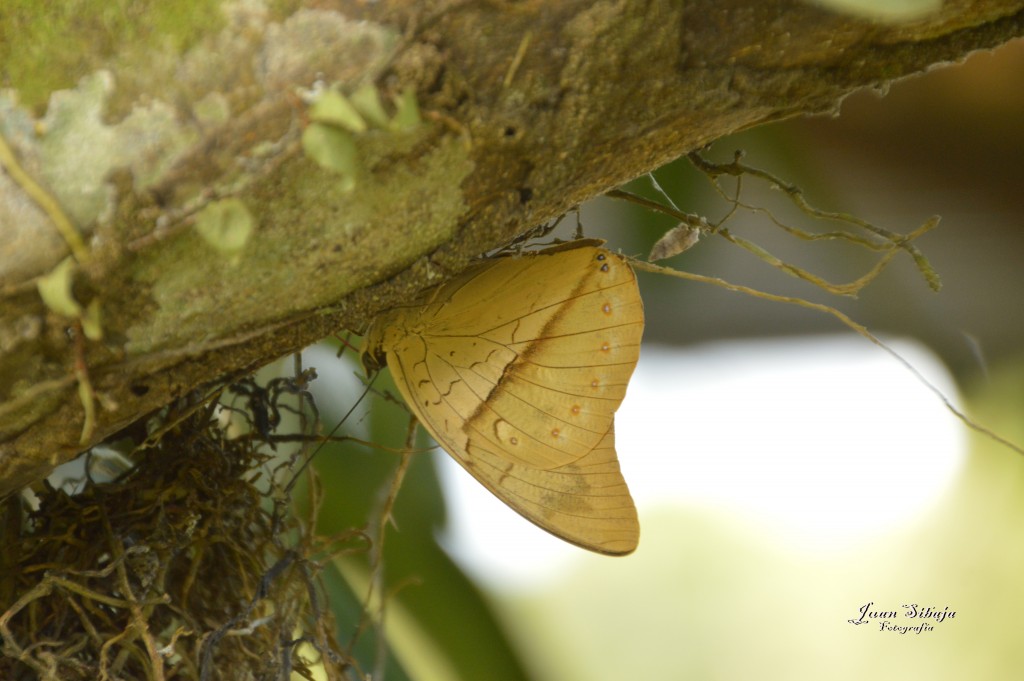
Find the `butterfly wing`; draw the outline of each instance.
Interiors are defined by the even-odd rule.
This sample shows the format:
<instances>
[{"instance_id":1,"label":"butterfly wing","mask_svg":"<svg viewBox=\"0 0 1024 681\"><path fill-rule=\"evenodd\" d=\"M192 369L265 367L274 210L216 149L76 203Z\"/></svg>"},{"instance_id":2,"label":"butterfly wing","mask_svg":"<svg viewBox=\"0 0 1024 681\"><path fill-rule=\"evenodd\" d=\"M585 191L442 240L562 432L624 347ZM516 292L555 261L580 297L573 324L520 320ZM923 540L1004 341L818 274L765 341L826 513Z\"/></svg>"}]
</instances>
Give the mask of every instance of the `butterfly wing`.
<instances>
[{"instance_id":1,"label":"butterfly wing","mask_svg":"<svg viewBox=\"0 0 1024 681\"><path fill-rule=\"evenodd\" d=\"M590 550L611 555L623 555L633 552L638 545L639 527L636 509L620 470L614 443L614 432L611 428L594 449L576 461L553 469L540 469L511 462L499 452L490 451L471 442L468 449L469 456L460 462L479 481L500 499L536 525L569 542Z\"/></svg>"},{"instance_id":2,"label":"butterfly wing","mask_svg":"<svg viewBox=\"0 0 1024 681\"><path fill-rule=\"evenodd\" d=\"M514 460L527 465L544 468L565 465L592 450L609 430L638 358L644 311L632 269L620 258L600 248L586 247L487 262L442 288L415 331L425 341L427 381L443 374L452 380L434 381L464 419L466 430Z\"/></svg>"},{"instance_id":3,"label":"butterfly wing","mask_svg":"<svg viewBox=\"0 0 1024 681\"><path fill-rule=\"evenodd\" d=\"M381 346L403 397L432 436L488 489L531 521L573 543L604 553L627 553L637 546L638 528L634 506L619 470L614 448L613 419L637 360L643 325L642 305L632 269L621 258L602 249L588 246L486 262L436 290L425 306L400 308L382 317L368 337L368 353L378 353Z\"/></svg>"}]
</instances>

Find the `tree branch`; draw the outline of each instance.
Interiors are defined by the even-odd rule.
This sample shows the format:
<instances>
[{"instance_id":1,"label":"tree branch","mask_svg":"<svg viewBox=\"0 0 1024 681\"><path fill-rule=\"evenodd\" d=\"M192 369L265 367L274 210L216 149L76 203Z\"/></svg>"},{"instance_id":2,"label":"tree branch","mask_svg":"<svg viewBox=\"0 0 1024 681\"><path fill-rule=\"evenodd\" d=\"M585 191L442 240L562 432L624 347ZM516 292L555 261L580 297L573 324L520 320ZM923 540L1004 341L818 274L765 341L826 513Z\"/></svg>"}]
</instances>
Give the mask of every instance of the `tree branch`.
<instances>
[{"instance_id":1,"label":"tree branch","mask_svg":"<svg viewBox=\"0 0 1024 681\"><path fill-rule=\"evenodd\" d=\"M0 91L0 134L13 151L14 163L49 192L89 247L74 260L71 294L81 313L43 301L36 287L71 251L52 218L10 169L0 175L0 497L36 480L53 466L196 388L259 366L340 329L362 329L373 314L459 271L470 258L643 173L737 130L801 113L831 111L855 88L874 87L1024 34L1024 2L960 0L913 24L881 25L838 15L796 2L475 2L312 3L277 13L258 4L225 1L214 15L196 13L168 22L146 15L129 25L95 20L78 27L95 52L67 55L79 45L52 28L49 8L0 10L0 65L13 90ZM311 160L301 141L316 94L331 86L349 95L369 83L392 117L403 92L413 91L424 121L412 131L381 125L353 134L358 168L344 177ZM231 250L195 226L230 199L254 227L241 250ZM89 328L89 308L99 311L102 336L79 342ZM96 423L81 441L87 399L96 400ZM86 374L94 394L79 394Z\"/></svg>"}]
</instances>

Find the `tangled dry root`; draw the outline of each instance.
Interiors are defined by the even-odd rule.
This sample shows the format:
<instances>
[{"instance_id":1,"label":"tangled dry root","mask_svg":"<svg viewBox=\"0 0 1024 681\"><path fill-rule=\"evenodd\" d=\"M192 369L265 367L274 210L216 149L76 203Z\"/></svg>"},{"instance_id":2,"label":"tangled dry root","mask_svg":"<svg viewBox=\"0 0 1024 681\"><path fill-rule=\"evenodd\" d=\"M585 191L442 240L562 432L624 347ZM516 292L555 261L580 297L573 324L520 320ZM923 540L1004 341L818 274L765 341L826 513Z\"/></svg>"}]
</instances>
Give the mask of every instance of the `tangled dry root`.
<instances>
[{"instance_id":1,"label":"tangled dry root","mask_svg":"<svg viewBox=\"0 0 1024 681\"><path fill-rule=\"evenodd\" d=\"M310 679L313 667L322 666L335 679L352 663L334 642L334 623L320 596L319 564L309 558L317 550L309 526L295 519L286 487L301 457L282 458L267 455L277 402L281 394L294 394L294 382L260 387L249 381L241 391L249 400L244 411L252 432L232 439L218 423L213 400L161 415L162 435L154 441L149 427L149 446L135 467L115 482L101 484L88 480L75 495L48 485L38 491L38 509L26 513L22 499L13 498L1 509L3 540L0 561L0 678L61 680L130 679L289 679L291 671Z\"/></svg>"}]
</instances>

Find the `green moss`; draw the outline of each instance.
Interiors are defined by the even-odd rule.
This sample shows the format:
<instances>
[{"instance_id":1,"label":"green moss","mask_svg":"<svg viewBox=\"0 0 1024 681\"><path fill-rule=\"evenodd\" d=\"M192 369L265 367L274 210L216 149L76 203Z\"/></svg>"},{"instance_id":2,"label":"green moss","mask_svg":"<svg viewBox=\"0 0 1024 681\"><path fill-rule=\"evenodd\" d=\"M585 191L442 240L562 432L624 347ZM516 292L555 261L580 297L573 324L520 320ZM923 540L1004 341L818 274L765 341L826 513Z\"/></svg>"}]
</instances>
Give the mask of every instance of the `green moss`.
<instances>
[{"instance_id":1,"label":"green moss","mask_svg":"<svg viewBox=\"0 0 1024 681\"><path fill-rule=\"evenodd\" d=\"M267 180L243 198L259 224L234 266L226 267L227 257L204 243L193 230L138 256L132 277L149 289L155 307L126 332L129 353L144 353L231 333L244 323L266 322L319 306L332 305L357 288L381 280L452 237L467 209L460 186L474 169L465 146L459 138L446 137L412 161L388 166L384 159L400 157L411 148L434 140L430 128L423 126L415 132L403 134L376 132L359 137L359 153L367 172L353 191L345 191L336 174L325 171L308 158L295 159L280 170L287 181ZM295 273L309 273L305 300L296 300Z\"/></svg>"},{"instance_id":2,"label":"green moss","mask_svg":"<svg viewBox=\"0 0 1024 681\"><path fill-rule=\"evenodd\" d=\"M222 0L61 0L57 2L40 2L36 0L3 0L0 4L0 85L17 89L22 104L35 108L43 107L52 91L72 87L80 77L99 68L131 63L131 54L143 54L155 44L181 53L200 36L217 30L223 25Z\"/></svg>"}]
</instances>

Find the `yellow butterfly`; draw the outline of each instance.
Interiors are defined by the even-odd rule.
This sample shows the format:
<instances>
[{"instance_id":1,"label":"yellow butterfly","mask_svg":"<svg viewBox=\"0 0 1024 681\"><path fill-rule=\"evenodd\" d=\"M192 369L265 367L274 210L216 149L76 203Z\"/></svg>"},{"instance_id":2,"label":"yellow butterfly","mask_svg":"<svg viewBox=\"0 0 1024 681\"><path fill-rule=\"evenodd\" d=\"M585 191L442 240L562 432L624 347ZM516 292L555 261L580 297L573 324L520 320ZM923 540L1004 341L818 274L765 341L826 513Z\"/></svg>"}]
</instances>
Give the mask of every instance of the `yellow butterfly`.
<instances>
[{"instance_id":1,"label":"yellow butterfly","mask_svg":"<svg viewBox=\"0 0 1024 681\"><path fill-rule=\"evenodd\" d=\"M587 549L606 554L628 554L636 548L640 532L635 507L620 471L614 444L613 419L637 362L644 321L642 303L633 270L622 258L602 248L596 240L583 240L541 251L484 261L429 292L418 303L389 310L375 319L366 336L361 360L369 373L387 364L406 403L434 439L485 487L520 514L556 536Z\"/></svg>"}]
</instances>

